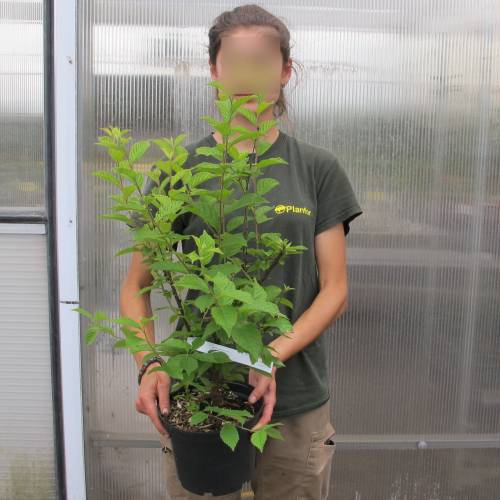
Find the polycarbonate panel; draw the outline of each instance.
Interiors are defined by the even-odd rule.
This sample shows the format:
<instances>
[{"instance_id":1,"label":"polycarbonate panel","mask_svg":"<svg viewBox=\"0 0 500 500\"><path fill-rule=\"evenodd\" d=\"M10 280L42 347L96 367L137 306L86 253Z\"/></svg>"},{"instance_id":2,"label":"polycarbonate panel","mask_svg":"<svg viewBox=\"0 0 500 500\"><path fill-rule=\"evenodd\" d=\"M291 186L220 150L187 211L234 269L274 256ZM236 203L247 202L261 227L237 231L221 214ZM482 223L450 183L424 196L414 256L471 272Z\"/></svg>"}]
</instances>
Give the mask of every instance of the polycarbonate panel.
<instances>
[{"instance_id":1,"label":"polycarbonate panel","mask_svg":"<svg viewBox=\"0 0 500 500\"><path fill-rule=\"evenodd\" d=\"M50 361L49 315L46 250L46 235L30 234L0 234L0 339L1 343L0 356L0 498L8 500L48 500L56 498L51 368Z\"/></svg>"},{"instance_id":2,"label":"polycarbonate panel","mask_svg":"<svg viewBox=\"0 0 500 500\"><path fill-rule=\"evenodd\" d=\"M10 1L0 0L0 7L0 215L36 215L44 212L43 100L43 0L22 0Z\"/></svg>"},{"instance_id":3,"label":"polycarbonate panel","mask_svg":"<svg viewBox=\"0 0 500 500\"><path fill-rule=\"evenodd\" d=\"M162 452L160 448L154 449L127 448L121 447L98 447L93 450L92 462L88 465L91 475L94 479L92 485L88 487L87 497L91 500L140 500L148 498L164 499L166 486L164 474ZM140 468L136 465L140 463Z\"/></svg>"},{"instance_id":4,"label":"polycarbonate panel","mask_svg":"<svg viewBox=\"0 0 500 500\"><path fill-rule=\"evenodd\" d=\"M279 123L288 134L334 151L349 175L364 212L346 237L350 291L348 311L328 330L333 418L339 445L333 467L332 498L377 499L490 499L499 484L492 468L500 442L499 298L500 294L500 41L498 8L493 1L306 1L276 1L265 5L286 22L292 34L292 57L304 66L285 88L290 116ZM186 134L189 143L210 132L201 115L215 112L206 49L209 24L219 13L244 2L141 0L121 2L82 0L79 12L79 136L81 156L79 183L80 278L82 307L118 315L119 287L131 256L114 257L114 253L127 242L128 234L118 223L96 217L108 209L110 189L89 172L110 167L104 151L94 146L99 127L114 125L131 129L133 138ZM89 492L106 488L107 499L127 498L119 485L123 472L119 447L155 444L156 432L148 418L135 412L136 365L128 351L112 349L112 341L102 337L93 347L83 347L85 416ZM152 466L144 457L160 461L159 454L132 448L125 452L130 472L143 487L144 498L158 493L158 485L144 480ZM159 339L170 332L164 321L156 326ZM152 157L147 157L141 168L149 168ZM105 452L106 442L117 450Z\"/></svg>"}]
</instances>

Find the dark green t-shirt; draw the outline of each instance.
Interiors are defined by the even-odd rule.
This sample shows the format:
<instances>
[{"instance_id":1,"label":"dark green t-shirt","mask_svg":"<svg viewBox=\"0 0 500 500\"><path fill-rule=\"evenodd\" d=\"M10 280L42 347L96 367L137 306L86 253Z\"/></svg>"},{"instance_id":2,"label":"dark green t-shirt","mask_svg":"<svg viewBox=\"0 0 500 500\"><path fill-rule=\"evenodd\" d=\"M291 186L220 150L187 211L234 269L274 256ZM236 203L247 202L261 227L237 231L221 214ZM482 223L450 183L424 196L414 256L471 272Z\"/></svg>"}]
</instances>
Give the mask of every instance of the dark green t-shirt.
<instances>
[{"instance_id":1,"label":"dark green t-shirt","mask_svg":"<svg viewBox=\"0 0 500 500\"><path fill-rule=\"evenodd\" d=\"M272 219L259 225L259 232L277 232L294 244L309 247L301 253L288 256L283 266L275 266L264 284L287 285L294 288L286 296L294 305L293 309L279 306L293 324L312 303L320 290L314 248L314 236L342 221L345 235L349 232L349 222L363 213L345 171L331 152L324 148L301 141L280 130L280 135L260 159L279 156L289 163L268 166L263 171L263 176L276 178L281 183L264 195L273 209L265 214ZM283 417L301 413L316 408L330 398L327 368L327 338L322 334L312 342L285 362L285 366L276 371L277 399L272 418ZM206 226L203 220L187 212L176 219L174 226L175 232L199 236ZM197 141L185 146L190 156L184 165L185 169L202 161L217 161L211 157L196 154L196 148L203 146L215 146L217 142L211 133ZM193 239L182 241L183 252L188 253L196 249ZM215 178L203 183L202 187L218 189L219 179ZM149 193L154 183L148 178L144 191ZM187 299L195 298L199 292L189 289ZM264 335L264 343L271 341L274 337ZM181 318L175 328L182 328ZM240 213L232 212L231 217Z\"/></svg>"}]
</instances>

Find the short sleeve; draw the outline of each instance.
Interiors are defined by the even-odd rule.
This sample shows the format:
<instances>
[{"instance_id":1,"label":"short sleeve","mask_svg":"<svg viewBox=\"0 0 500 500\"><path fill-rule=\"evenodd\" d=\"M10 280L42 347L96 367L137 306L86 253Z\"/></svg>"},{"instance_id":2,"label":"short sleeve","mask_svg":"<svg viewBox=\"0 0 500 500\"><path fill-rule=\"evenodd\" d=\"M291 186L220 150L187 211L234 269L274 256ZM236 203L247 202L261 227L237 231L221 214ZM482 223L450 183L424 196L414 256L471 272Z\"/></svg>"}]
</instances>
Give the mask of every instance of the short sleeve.
<instances>
[{"instance_id":1,"label":"short sleeve","mask_svg":"<svg viewBox=\"0 0 500 500\"><path fill-rule=\"evenodd\" d=\"M363 213L347 174L334 155L325 155L316 165L316 186L317 208L315 227L315 235L342 222L345 236L349 233L351 221Z\"/></svg>"},{"instance_id":2,"label":"short sleeve","mask_svg":"<svg viewBox=\"0 0 500 500\"><path fill-rule=\"evenodd\" d=\"M145 222L136 211L129 212L129 216L131 220L131 224L127 224L132 228L138 228L145 224L146 220ZM182 214L174 220L172 227L175 232L182 235L185 225L184 218ZM153 188L157 184L148 176L142 190L142 194L146 195L150 194ZM157 207L151 204L150 205L150 210L153 217L157 211ZM161 171L159 179L160 183L164 180L166 176L165 172ZM179 180L175 185L176 188L180 187L181 181ZM165 191L168 189L169 183L168 181L165 185ZM156 165L153 165L152 169L157 168Z\"/></svg>"}]
</instances>

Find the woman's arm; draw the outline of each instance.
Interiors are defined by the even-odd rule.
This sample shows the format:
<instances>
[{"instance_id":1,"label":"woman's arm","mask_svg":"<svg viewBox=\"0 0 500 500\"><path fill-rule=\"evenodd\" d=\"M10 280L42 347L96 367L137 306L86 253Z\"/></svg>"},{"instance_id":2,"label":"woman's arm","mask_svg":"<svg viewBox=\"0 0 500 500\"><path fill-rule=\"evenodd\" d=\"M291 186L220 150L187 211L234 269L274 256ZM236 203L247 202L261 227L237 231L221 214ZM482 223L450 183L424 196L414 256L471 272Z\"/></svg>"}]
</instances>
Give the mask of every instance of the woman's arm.
<instances>
[{"instance_id":1,"label":"woman's arm","mask_svg":"<svg viewBox=\"0 0 500 500\"><path fill-rule=\"evenodd\" d=\"M138 321L142 317L151 316L152 312L149 292L145 293L141 295L137 295L140 289L150 285L153 279L148 267L143 261L143 255L139 252L133 252L128 272L122 283L120 294L120 315L129 317ZM153 344L155 340L154 327L154 322L149 322L145 327L148 340ZM143 359L147 352L140 352L133 355L139 369L142 364ZM140 333L137 335L144 339L144 334Z\"/></svg>"},{"instance_id":2,"label":"woman's arm","mask_svg":"<svg viewBox=\"0 0 500 500\"><path fill-rule=\"evenodd\" d=\"M322 333L335 320L347 309L347 277L345 251L345 234L342 222L315 235L315 252L320 284L320 290L312 304L297 320L293 326L293 332L287 333L287 337L279 336L267 345L277 350L272 353L283 362L301 350ZM264 410L260 420L252 430L256 430L265 425L271 420L272 414L276 401L276 387L275 374L277 369L274 365L271 377L249 369L249 383L255 387L249 397L249 401L253 402L264 397Z\"/></svg>"},{"instance_id":3,"label":"woman's arm","mask_svg":"<svg viewBox=\"0 0 500 500\"><path fill-rule=\"evenodd\" d=\"M133 252L129 270L122 284L120 292L120 315L129 317L137 321L142 317L152 316L150 292L138 295L139 290L151 284L153 278L148 267L143 261L143 255L139 252ZM138 412L148 415L157 429L161 434L168 435L157 414L157 400L163 414L168 413L170 404L169 398L170 384L170 377L164 372L159 371L148 373L156 364L152 363L143 375L135 403ZM151 343L155 343L154 324L152 320L145 327L146 336ZM148 352L141 352L133 354L138 368L142 365L142 359ZM137 334L144 339L143 332Z\"/></svg>"},{"instance_id":4,"label":"woman's arm","mask_svg":"<svg viewBox=\"0 0 500 500\"><path fill-rule=\"evenodd\" d=\"M325 331L331 323L343 314L347 307L348 289L346 263L345 236L342 222L315 235L315 252L320 284L320 290L310 307L297 319L293 326L293 332L289 332L286 337L280 336L274 339L268 345L276 349L275 355L283 362L304 348Z\"/></svg>"}]
</instances>

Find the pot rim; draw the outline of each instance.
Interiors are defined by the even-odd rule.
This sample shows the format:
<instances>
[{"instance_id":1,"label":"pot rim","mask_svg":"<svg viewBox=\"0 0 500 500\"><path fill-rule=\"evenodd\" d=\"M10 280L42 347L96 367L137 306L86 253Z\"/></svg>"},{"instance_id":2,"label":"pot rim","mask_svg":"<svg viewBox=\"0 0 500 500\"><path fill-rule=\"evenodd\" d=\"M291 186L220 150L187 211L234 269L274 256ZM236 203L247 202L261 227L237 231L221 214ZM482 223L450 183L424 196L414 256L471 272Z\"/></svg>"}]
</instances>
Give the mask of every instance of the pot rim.
<instances>
[{"instance_id":1,"label":"pot rim","mask_svg":"<svg viewBox=\"0 0 500 500\"><path fill-rule=\"evenodd\" d=\"M207 432L201 431L188 431L180 428L174 425L168 421L168 414L166 417L161 414L159 407L157 407L157 410L160 420L169 431L169 427L173 429L177 432L186 435L201 435L205 436L218 435L221 430L211 430ZM252 407L256 409L255 414L248 418L249 421L257 417L259 413L263 407L263 399L261 398L254 403L250 403ZM253 388L252 385L245 382L237 381L227 382L228 385L233 384L246 386L249 388ZM239 427L236 428L243 432L250 432L244 430ZM177 393L178 391L170 392L170 396Z\"/></svg>"}]
</instances>

